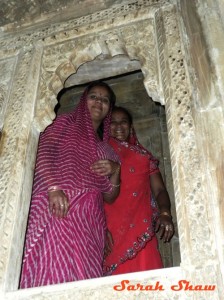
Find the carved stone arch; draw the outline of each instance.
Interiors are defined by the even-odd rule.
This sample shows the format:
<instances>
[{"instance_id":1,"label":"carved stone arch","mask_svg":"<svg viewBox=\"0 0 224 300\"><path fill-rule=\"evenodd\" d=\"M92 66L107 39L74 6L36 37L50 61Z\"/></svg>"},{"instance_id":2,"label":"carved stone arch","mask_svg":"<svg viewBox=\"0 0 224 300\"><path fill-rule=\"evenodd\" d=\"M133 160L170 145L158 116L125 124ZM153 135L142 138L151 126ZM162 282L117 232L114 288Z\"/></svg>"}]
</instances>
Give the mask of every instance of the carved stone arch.
<instances>
[{"instance_id":1,"label":"carved stone arch","mask_svg":"<svg viewBox=\"0 0 224 300\"><path fill-rule=\"evenodd\" d=\"M56 98L58 94L66 85L68 78L74 74L78 73L79 69L83 65L98 59L99 63L106 59L110 59L112 64L114 57L119 57L121 61L119 73L123 74L127 72L126 64L129 64L129 71L132 64L131 70L141 69L144 76L144 85L149 96L155 101L161 102L163 105L163 98L158 92L162 90L159 86L159 81L157 59L155 50L152 43L145 47L141 39L146 38L146 34L144 32L139 34L138 37L139 41L136 44L136 37L131 37L126 36L126 32L121 29L103 33L97 36L98 37L93 36L87 39L79 39L80 43L71 50L64 54L64 61L59 60L59 64L54 66L56 70L49 70L42 68L42 81L40 84L40 98L37 104L37 108L34 123L36 128L41 131L52 122L55 117L54 108L57 103ZM57 54L55 51L54 56L56 63L57 61ZM150 31L147 36L154 40L154 36L150 36ZM137 30L136 25L133 30ZM104 77L110 77L110 74Z\"/></svg>"}]
</instances>

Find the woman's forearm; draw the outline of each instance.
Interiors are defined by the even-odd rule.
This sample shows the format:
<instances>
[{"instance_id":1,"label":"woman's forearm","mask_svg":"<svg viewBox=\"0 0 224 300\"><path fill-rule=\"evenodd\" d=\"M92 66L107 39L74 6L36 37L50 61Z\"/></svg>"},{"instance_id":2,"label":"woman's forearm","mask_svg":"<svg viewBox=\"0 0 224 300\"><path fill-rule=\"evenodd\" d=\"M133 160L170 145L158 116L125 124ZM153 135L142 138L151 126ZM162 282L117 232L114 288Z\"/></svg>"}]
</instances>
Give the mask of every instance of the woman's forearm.
<instances>
[{"instance_id":1,"label":"woman's forearm","mask_svg":"<svg viewBox=\"0 0 224 300\"><path fill-rule=\"evenodd\" d=\"M158 193L156 197L156 201L158 205L158 207L160 211L160 213L162 213L166 212L171 215L171 205L169 196L167 190L163 189L165 190L162 190Z\"/></svg>"},{"instance_id":2,"label":"woman's forearm","mask_svg":"<svg viewBox=\"0 0 224 300\"><path fill-rule=\"evenodd\" d=\"M171 216L171 204L170 200L169 195L166 188L164 183L160 172L159 172L150 176L150 182L152 191L158 206L160 213L163 213Z\"/></svg>"},{"instance_id":3,"label":"woman's forearm","mask_svg":"<svg viewBox=\"0 0 224 300\"><path fill-rule=\"evenodd\" d=\"M115 170L110 177L110 181L112 186L112 191L109 195L109 193L104 193L104 201L106 201L108 203L113 203L119 194L120 190L120 164Z\"/></svg>"}]
</instances>

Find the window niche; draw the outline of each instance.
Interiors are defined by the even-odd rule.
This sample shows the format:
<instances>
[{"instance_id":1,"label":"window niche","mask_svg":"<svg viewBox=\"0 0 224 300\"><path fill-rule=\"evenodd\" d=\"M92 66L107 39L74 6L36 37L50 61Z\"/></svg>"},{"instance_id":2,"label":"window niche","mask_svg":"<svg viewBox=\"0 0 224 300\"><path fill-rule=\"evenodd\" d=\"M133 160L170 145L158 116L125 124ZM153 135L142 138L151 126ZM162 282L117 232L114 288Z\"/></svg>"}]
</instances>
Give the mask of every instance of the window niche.
<instances>
[{"instance_id":1,"label":"window niche","mask_svg":"<svg viewBox=\"0 0 224 300\"><path fill-rule=\"evenodd\" d=\"M164 243L158 238L160 251L163 261L165 267L180 266L180 257L178 231L177 225L175 204L170 157L168 137L167 134L165 107L159 103L154 101L147 94L144 84L144 77L142 73L139 69L123 74L119 69L120 65L124 66L117 56L114 64L114 57L107 61L108 69L113 69L113 73L118 75L107 78L100 78L100 74L96 76L97 70L103 70L101 63L97 60L94 62L89 62L81 66L76 74L72 74L65 83L66 88L61 91L58 96L59 105L57 109L57 114L67 113L74 109L83 91L84 87L89 83L85 81L86 74L95 74L95 78L100 79L108 83L113 89L117 97L116 105L125 107L130 111L133 116L135 128L140 142L158 158L160 162L160 169L168 190L171 200L173 220L175 227L175 234L170 244ZM133 69L137 66L139 67L137 60L131 69ZM116 62L118 67L115 67Z\"/></svg>"},{"instance_id":2,"label":"window niche","mask_svg":"<svg viewBox=\"0 0 224 300\"><path fill-rule=\"evenodd\" d=\"M172 213L174 217L175 231L175 236L170 244L166 244L160 243L160 249L165 267L180 266L180 260L179 243L177 225L175 205L171 170L166 123L166 114L164 105L165 101L161 88L160 78L158 65L151 62L157 59L153 43L151 41L143 47L136 44L136 40L132 40L132 44L125 45L125 41L115 32L109 36L109 43L106 33L99 37L98 41L90 38L81 42L83 48L75 49L69 54L67 54L67 61L59 62L51 76L48 86L42 85L42 90L41 94L47 93L52 100L52 91L56 98L60 98L60 106L57 111L58 114L68 112L74 108L83 90L84 85L93 80L102 79L111 85L117 96L117 103L128 108L133 114L135 122L135 127L139 134L140 142L150 149L155 156L159 158L161 170L169 192L172 203ZM37 111L35 122L42 130L47 126L43 124L43 114L41 108L37 106ZM139 39L144 37L148 40L152 37L150 33L146 34L143 32ZM46 104L53 110L56 102ZM102 44L106 41L108 48L106 52ZM54 55L57 63L57 51L55 50ZM53 57L48 58L53 62ZM91 45L84 46L85 43ZM98 42L100 45L100 50L98 47ZM76 88L72 88L75 84ZM167 272L163 270L160 272Z\"/></svg>"}]
</instances>

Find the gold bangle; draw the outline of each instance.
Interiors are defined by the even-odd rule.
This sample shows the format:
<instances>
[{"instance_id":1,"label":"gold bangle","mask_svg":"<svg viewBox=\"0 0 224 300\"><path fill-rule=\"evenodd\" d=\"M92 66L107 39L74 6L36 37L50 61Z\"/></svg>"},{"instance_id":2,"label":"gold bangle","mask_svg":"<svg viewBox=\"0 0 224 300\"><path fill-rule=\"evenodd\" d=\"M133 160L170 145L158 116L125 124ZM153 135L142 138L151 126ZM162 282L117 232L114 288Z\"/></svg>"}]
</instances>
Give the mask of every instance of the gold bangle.
<instances>
[{"instance_id":1,"label":"gold bangle","mask_svg":"<svg viewBox=\"0 0 224 300\"><path fill-rule=\"evenodd\" d=\"M62 189L58 186L52 186L48 188L48 192L57 191L57 190L61 190Z\"/></svg>"},{"instance_id":2,"label":"gold bangle","mask_svg":"<svg viewBox=\"0 0 224 300\"><path fill-rule=\"evenodd\" d=\"M160 213L160 217L161 216L165 215L163 216L169 216L172 220L172 217L170 213L163 211L165 212Z\"/></svg>"},{"instance_id":3,"label":"gold bangle","mask_svg":"<svg viewBox=\"0 0 224 300\"><path fill-rule=\"evenodd\" d=\"M111 183L112 186L116 188L121 186L119 185L121 184L116 185Z\"/></svg>"}]
</instances>

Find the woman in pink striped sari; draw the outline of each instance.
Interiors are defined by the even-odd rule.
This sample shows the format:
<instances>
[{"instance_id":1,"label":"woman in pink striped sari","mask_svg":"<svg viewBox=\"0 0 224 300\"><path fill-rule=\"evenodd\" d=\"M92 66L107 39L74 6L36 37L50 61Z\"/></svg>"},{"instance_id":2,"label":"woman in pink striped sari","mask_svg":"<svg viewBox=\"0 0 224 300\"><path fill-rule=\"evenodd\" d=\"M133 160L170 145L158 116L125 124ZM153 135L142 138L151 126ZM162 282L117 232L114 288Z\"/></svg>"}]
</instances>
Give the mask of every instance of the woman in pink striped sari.
<instances>
[{"instance_id":1,"label":"woman in pink striped sari","mask_svg":"<svg viewBox=\"0 0 224 300\"><path fill-rule=\"evenodd\" d=\"M112 203L119 193L120 169L119 159L108 143L111 110L115 102L115 95L109 86L102 82L94 82L88 86L84 92L76 109L71 113L59 116L41 135L38 150L30 211L26 236L24 256L21 275L20 288L26 288L60 283L98 277L102 276L102 267L106 227L103 204L103 200ZM101 138L98 132L100 127L104 129Z\"/></svg>"}]
</instances>

